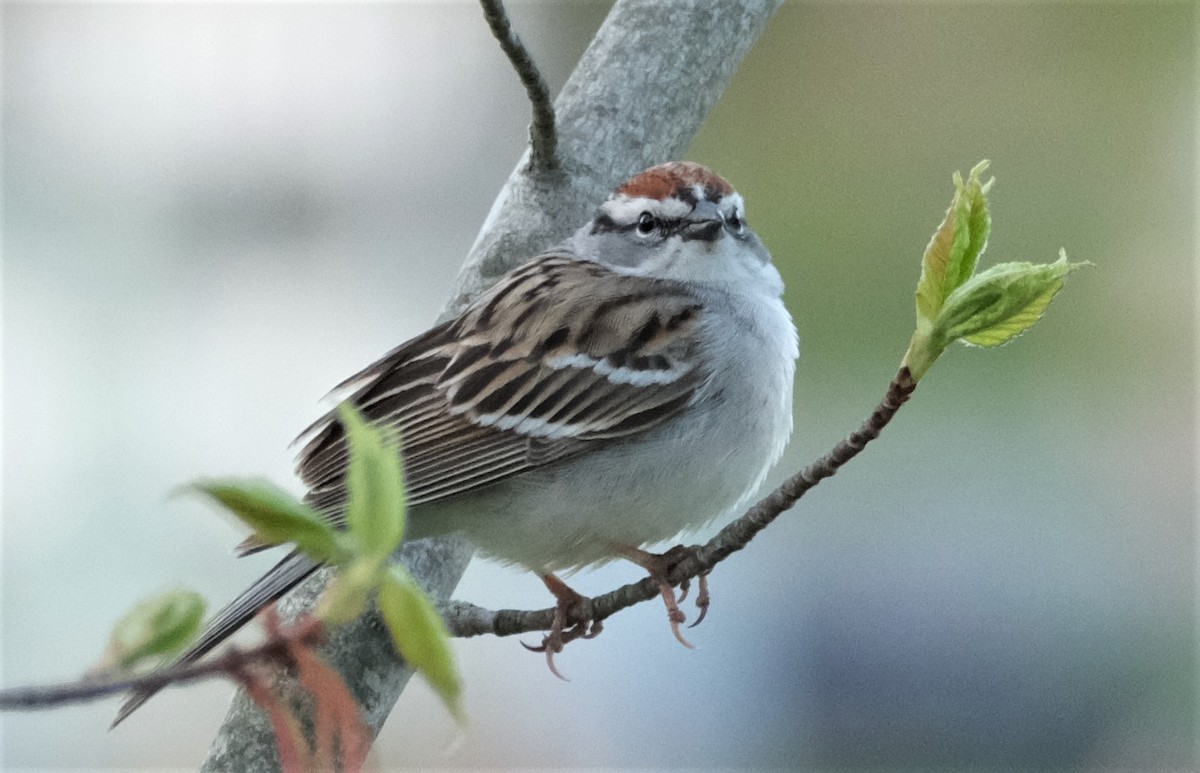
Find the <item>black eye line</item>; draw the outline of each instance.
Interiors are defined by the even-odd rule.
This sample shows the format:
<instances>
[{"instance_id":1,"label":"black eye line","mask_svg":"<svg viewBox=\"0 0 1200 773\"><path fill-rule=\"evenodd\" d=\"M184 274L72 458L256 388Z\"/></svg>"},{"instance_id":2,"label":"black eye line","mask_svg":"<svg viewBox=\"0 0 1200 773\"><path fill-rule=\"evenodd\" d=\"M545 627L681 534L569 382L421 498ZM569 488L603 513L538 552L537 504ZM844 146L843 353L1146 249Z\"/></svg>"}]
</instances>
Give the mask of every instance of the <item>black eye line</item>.
<instances>
[{"instance_id":1,"label":"black eye line","mask_svg":"<svg viewBox=\"0 0 1200 773\"><path fill-rule=\"evenodd\" d=\"M648 211L644 211L639 216L637 221L618 227L623 232L636 231L640 236L650 237L656 230L661 238L665 238L682 230L684 220L680 218L669 219L653 215ZM641 227L644 215L649 215L653 223L653 229L642 232Z\"/></svg>"}]
</instances>

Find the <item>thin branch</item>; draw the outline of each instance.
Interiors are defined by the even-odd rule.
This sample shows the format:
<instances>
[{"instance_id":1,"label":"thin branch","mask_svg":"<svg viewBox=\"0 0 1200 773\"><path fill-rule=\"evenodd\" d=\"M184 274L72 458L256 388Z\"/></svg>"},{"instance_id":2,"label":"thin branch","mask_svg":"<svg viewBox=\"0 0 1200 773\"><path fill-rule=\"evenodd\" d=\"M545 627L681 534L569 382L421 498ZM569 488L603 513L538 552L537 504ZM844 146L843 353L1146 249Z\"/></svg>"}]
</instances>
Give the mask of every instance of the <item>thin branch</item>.
<instances>
[{"instance_id":1,"label":"thin branch","mask_svg":"<svg viewBox=\"0 0 1200 773\"><path fill-rule=\"evenodd\" d=\"M547 84L528 50L514 30L501 0L480 0L486 21L505 54L509 59L525 88L532 107L533 119L530 127L531 163L535 171L553 171L559 168L555 112Z\"/></svg>"},{"instance_id":2,"label":"thin branch","mask_svg":"<svg viewBox=\"0 0 1200 773\"><path fill-rule=\"evenodd\" d=\"M746 547L755 536L821 481L835 474L840 467L860 453L870 441L874 440L915 390L916 384L907 367L903 367L892 381L883 400L857 430L819 459L786 480L705 544L697 547L671 568L667 579L674 585L708 573L719 563L733 553ZM505 636L549 629L555 612L553 608L531 611L507 610L492 611L467 603L454 601L445 605L443 611L452 634L462 637L490 634ZM593 598L579 609L572 623L587 620L601 621L621 610L659 596L659 587L650 577Z\"/></svg>"},{"instance_id":3,"label":"thin branch","mask_svg":"<svg viewBox=\"0 0 1200 773\"><path fill-rule=\"evenodd\" d=\"M752 539L822 480L830 477L874 440L914 392L916 385L907 367L902 367L890 384L884 399L856 431L815 462L793 475L705 544L695 548L669 570L668 580L676 585L707 574L727 557L747 546ZM210 661L175 666L144 675L113 680L81 681L56 685L0 691L0 710L24 710L46 708L93 700L136 689L158 689L173 684L183 684L217 676L244 680L250 663L296 661L296 646L313 646L321 640L324 626L314 618L285 630L279 628L277 620L268 619L269 639L255 648L245 651L234 648ZM555 612L553 608L533 611L506 610L494 611L463 602L450 602L442 609L452 634L463 638L486 634L505 636L545 630L551 626ZM660 595L658 585L648 578L586 601L572 622L601 621L624 609Z\"/></svg>"},{"instance_id":4,"label":"thin branch","mask_svg":"<svg viewBox=\"0 0 1200 773\"><path fill-rule=\"evenodd\" d=\"M208 661L172 666L142 675L103 679L84 679L62 684L0 690L0 711L46 709L72 703L87 702L139 689L160 689L169 685L184 684L215 677L238 678L250 664L268 662L291 662L291 646L316 646L324 636L324 626L318 619L298 624L269 638L258 646L245 650L231 648L219 657Z\"/></svg>"}]
</instances>

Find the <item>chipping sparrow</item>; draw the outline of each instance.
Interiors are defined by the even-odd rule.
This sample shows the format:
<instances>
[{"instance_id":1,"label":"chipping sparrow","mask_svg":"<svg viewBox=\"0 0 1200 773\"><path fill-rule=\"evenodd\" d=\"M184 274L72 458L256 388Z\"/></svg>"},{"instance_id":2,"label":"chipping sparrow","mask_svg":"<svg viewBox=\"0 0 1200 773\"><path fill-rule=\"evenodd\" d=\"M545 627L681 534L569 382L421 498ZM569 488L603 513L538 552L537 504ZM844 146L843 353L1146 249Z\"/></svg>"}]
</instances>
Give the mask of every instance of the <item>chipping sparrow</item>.
<instances>
[{"instance_id":1,"label":"chipping sparrow","mask_svg":"<svg viewBox=\"0 0 1200 773\"><path fill-rule=\"evenodd\" d=\"M460 531L487 556L537 572L558 599L555 627L544 645L549 657L562 646L564 617L580 598L552 574L626 557L644 565L659 579L677 637L681 616L655 556L640 550L728 514L751 495L780 455L791 432L792 383L799 342L791 319L781 300L782 281L759 237L746 225L742 199L721 176L695 163L677 162L653 167L624 182L567 242L514 269L458 316L398 347L339 387L369 420L399 428L410 510L407 535L414 538ZM297 465L311 504L336 522L342 518L347 457L341 426L333 412L311 426ZM318 567L311 560L293 552L220 613L184 660L199 658ZM135 695L119 719L149 696Z\"/></svg>"}]
</instances>

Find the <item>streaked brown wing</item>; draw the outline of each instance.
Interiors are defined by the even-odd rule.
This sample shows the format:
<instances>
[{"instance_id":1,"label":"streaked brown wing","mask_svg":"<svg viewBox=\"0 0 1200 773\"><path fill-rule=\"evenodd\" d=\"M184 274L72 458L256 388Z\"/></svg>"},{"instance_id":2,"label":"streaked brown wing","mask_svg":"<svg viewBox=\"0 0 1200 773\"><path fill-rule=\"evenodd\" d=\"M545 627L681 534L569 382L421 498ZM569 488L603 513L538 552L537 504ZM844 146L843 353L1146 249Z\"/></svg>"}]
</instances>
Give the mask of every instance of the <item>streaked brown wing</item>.
<instances>
[{"instance_id":1,"label":"streaked brown wing","mask_svg":"<svg viewBox=\"0 0 1200 773\"><path fill-rule=\"evenodd\" d=\"M349 399L370 420L400 430L409 500L414 505L450 497L577 454L655 426L685 407L710 375L702 366L695 331L704 310L696 297L680 284L619 274L600 265L552 253L528 263L475 302L462 315L405 344L345 383L354 390ZM298 472L310 489L310 502L336 520L343 501L347 455L342 429L331 412L304 434L312 436L299 455Z\"/></svg>"}]
</instances>

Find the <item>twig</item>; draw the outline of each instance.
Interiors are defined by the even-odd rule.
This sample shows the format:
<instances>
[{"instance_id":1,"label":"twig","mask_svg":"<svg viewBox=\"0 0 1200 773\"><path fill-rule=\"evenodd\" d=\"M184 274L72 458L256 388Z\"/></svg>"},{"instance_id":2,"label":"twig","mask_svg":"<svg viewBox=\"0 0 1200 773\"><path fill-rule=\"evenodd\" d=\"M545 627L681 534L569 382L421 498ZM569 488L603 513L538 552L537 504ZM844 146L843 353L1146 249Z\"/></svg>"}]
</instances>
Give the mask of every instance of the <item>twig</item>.
<instances>
[{"instance_id":1,"label":"twig","mask_svg":"<svg viewBox=\"0 0 1200 773\"><path fill-rule=\"evenodd\" d=\"M230 677L252 687L247 680L248 666L260 662L294 662L297 646L314 646L325 633L319 620L311 618L285 630L279 627L277 620L268 619L268 640L249 650L232 648L213 660L170 667L144 675L108 680L83 680L62 684L0 691L0 711L40 709L93 700L133 690L156 690L172 684L183 684L217 676ZM876 438L917 387L907 367L903 367L889 385L888 394L858 429L815 462L793 475L702 546L698 546L671 568L667 579L675 585L706 574L729 555L746 547L754 536L797 502L808 490L835 473ZM555 609L491 611L465 602L450 602L443 609L451 633L462 638L486 634L502 636L545 630L552 625ZM579 619L568 622L601 621L626 608L658 596L660 587L649 578L591 599L577 611Z\"/></svg>"},{"instance_id":2,"label":"twig","mask_svg":"<svg viewBox=\"0 0 1200 773\"><path fill-rule=\"evenodd\" d=\"M913 392L917 385L907 367L903 367L892 381L883 400L857 430L819 459L788 479L702 546L698 547L671 568L667 579L674 585L708 573L725 558L746 546L755 536L819 482L835 474L839 468L862 451L869 442L875 439ZM452 634L462 637L490 634L505 636L550 629L555 612L554 608L532 611L506 610L493 611L463 602L453 601L444 606L443 611ZM593 598L579 609L570 623L588 620L601 621L621 610L659 596L659 587L650 577Z\"/></svg>"},{"instance_id":3,"label":"twig","mask_svg":"<svg viewBox=\"0 0 1200 773\"><path fill-rule=\"evenodd\" d=\"M532 107L533 119L530 127L531 163L534 169L540 171L555 171L559 166L555 112L547 84L525 46L513 29L501 0L480 0L484 15L493 34L513 66L526 90Z\"/></svg>"},{"instance_id":4,"label":"twig","mask_svg":"<svg viewBox=\"0 0 1200 773\"><path fill-rule=\"evenodd\" d=\"M708 573L731 554L747 546L754 537L820 481L831 476L876 438L917 386L907 368L902 368L890 384L886 397L857 430L822 457L788 479L704 545L698 547L672 567L667 578L674 585ZM213 660L174 666L143 675L107 680L83 680L55 685L0 690L0 711L50 708L69 703L84 702L134 690L156 690L172 684L184 684L220 675L243 680L250 663L295 660L295 646L313 646L323 637L323 625L314 618L285 630L273 623L268 626L269 640L247 651L233 648ZM443 610L452 633L463 638L485 634L504 636L549 629L556 610L489 610L464 602L449 602ZM660 588L648 578L594 598L582 606L580 618L599 622L626 608L658 596Z\"/></svg>"},{"instance_id":5,"label":"twig","mask_svg":"<svg viewBox=\"0 0 1200 773\"><path fill-rule=\"evenodd\" d=\"M315 619L298 624L251 649L241 650L233 647L220 656L209 661L176 665L142 675L103 679L91 678L61 684L0 690L0 711L44 709L71 703L86 702L138 689L157 690L169 685L189 683L217 676L238 678L251 663L290 661L290 647L299 644L310 646L317 644L324 635L322 623Z\"/></svg>"}]
</instances>

